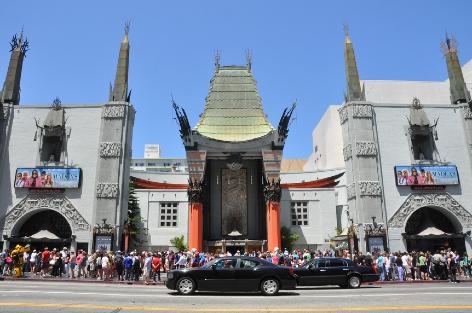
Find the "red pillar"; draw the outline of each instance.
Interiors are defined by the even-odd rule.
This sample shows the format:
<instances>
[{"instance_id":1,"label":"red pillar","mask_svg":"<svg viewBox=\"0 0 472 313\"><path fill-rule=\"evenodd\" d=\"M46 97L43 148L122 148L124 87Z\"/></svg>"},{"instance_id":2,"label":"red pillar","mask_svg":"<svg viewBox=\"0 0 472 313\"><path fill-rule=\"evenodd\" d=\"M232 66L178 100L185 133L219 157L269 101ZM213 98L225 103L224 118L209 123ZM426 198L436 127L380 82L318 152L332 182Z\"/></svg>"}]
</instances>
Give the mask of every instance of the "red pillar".
<instances>
[{"instance_id":1,"label":"red pillar","mask_svg":"<svg viewBox=\"0 0 472 313\"><path fill-rule=\"evenodd\" d=\"M198 251L202 251L203 247L203 207L202 203L196 202L191 202L189 205L189 215L188 238L188 249L190 250L194 248Z\"/></svg>"},{"instance_id":2,"label":"red pillar","mask_svg":"<svg viewBox=\"0 0 472 313\"><path fill-rule=\"evenodd\" d=\"M267 204L267 229L268 247L268 251L274 251L274 248L278 247L280 250L281 246L280 221L280 202L268 201Z\"/></svg>"}]
</instances>

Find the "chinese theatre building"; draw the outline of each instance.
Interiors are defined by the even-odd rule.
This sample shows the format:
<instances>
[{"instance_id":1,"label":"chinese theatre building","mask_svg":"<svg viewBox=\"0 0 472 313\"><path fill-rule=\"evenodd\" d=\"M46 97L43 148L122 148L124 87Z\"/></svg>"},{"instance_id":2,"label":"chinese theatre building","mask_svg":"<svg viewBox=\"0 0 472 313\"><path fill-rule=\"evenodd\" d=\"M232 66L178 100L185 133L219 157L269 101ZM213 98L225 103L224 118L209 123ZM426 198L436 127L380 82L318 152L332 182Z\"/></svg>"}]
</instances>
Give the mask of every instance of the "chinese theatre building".
<instances>
[{"instance_id":1,"label":"chinese theatre building","mask_svg":"<svg viewBox=\"0 0 472 313\"><path fill-rule=\"evenodd\" d=\"M47 246L51 249L66 247L74 250L79 249L91 250L100 247L110 250L119 248L122 243L122 226L126 217L132 132L135 112L129 100L128 80L129 45L126 26L126 33L121 44L115 81L107 103L92 105L79 105L63 104L57 97L51 105L25 105L20 102L20 84L24 57L28 50L28 44L23 35L13 37L11 44L11 55L6 77L0 96L0 192L0 221L1 239L4 249L17 243L28 244L37 249ZM58 90L51 90L54 95Z\"/></svg>"},{"instance_id":2,"label":"chinese theatre building","mask_svg":"<svg viewBox=\"0 0 472 313\"><path fill-rule=\"evenodd\" d=\"M232 251L273 250L281 245L281 227L285 225L301 235L300 245L313 248L327 246L329 234L333 235L336 224L336 202L334 188L343 172L337 171L323 173L320 178L318 173L294 173L290 175L281 172L283 148L288 134L288 125L296 105L284 110L276 129L267 120L251 69L251 62L249 58L246 66L220 66L217 55L214 75L210 82L210 89L199 122L192 128L184 110L173 103L180 129L180 135L186 151L188 173L156 173L135 171L131 173L140 201L141 211L148 222L148 247L168 247L170 238L184 234L189 249L216 251Z\"/></svg>"}]
</instances>

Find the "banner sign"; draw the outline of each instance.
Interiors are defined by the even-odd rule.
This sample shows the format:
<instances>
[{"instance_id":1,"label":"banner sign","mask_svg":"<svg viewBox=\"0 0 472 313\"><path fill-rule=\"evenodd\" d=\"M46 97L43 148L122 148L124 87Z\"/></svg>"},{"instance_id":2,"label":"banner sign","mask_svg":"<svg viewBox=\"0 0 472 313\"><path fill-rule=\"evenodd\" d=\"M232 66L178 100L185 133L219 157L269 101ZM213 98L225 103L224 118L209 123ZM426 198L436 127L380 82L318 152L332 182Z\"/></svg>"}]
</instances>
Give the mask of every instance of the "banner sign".
<instances>
[{"instance_id":1,"label":"banner sign","mask_svg":"<svg viewBox=\"0 0 472 313\"><path fill-rule=\"evenodd\" d=\"M112 235L97 235L95 238L95 250L103 251L107 252L112 250Z\"/></svg>"},{"instance_id":2,"label":"banner sign","mask_svg":"<svg viewBox=\"0 0 472 313\"><path fill-rule=\"evenodd\" d=\"M368 240L369 251L373 254L377 254L384 251L384 237L369 237Z\"/></svg>"},{"instance_id":3,"label":"banner sign","mask_svg":"<svg viewBox=\"0 0 472 313\"><path fill-rule=\"evenodd\" d=\"M444 185L455 185L459 184L459 178L456 166L427 166L420 165L416 166L395 166L396 185L399 186L406 185L411 186Z\"/></svg>"},{"instance_id":4,"label":"banner sign","mask_svg":"<svg viewBox=\"0 0 472 313\"><path fill-rule=\"evenodd\" d=\"M81 172L80 168L63 168L41 167L36 168L17 168L14 183L15 188L31 188L44 189L67 188L79 188Z\"/></svg>"}]
</instances>

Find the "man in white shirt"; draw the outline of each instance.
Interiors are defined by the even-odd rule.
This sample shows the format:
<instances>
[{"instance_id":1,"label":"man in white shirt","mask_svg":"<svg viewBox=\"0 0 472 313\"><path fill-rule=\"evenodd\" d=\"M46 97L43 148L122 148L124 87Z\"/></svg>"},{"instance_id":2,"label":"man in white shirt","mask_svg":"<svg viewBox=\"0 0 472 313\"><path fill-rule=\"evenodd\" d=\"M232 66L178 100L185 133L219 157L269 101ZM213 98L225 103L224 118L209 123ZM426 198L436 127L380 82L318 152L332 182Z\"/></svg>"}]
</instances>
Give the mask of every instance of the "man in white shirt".
<instances>
[{"instance_id":1,"label":"man in white shirt","mask_svg":"<svg viewBox=\"0 0 472 313\"><path fill-rule=\"evenodd\" d=\"M108 256L105 252L104 255L102 257L101 262L104 279L104 281L105 281L110 279L110 261Z\"/></svg>"}]
</instances>

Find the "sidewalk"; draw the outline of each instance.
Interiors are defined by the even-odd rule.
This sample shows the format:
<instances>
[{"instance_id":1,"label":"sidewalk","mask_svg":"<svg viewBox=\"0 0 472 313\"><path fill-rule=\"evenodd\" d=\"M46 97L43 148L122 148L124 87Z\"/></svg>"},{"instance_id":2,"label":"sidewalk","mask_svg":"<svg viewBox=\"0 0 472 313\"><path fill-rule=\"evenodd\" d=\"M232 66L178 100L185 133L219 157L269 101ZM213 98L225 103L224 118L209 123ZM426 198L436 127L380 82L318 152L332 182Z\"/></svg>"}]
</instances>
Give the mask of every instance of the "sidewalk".
<instances>
[{"instance_id":1,"label":"sidewalk","mask_svg":"<svg viewBox=\"0 0 472 313\"><path fill-rule=\"evenodd\" d=\"M379 281L371 283L372 284L378 285L399 284L419 284L440 283L447 283L450 281L448 280L408 280L406 281ZM456 280L460 283L472 283L472 278L461 277Z\"/></svg>"},{"instance_id":2,"label":"sidewalk","mask_svg":"<svg viewBox=\"0 0 472 313\"><path fill-rule=\"evenodd\" d=\"M128 284L135 285L145 285L143 280L135 281L127 282L129 281L118 281L116 277L111 281L107 281L99 280L95 278L74 278L74 279L67 277L58 277L48 276L43 278L39 275L33 275L27 272L22 278L18 278L11 276L0 276L0 280L6 280L13 281L17 280L26 281L62 282L66 282L89 283L114 284L124 284L124 285ZM164 285L166 278L166 274L161 274L161 281L149 284L152 285Z\"/></svg>"}]
</instances>

